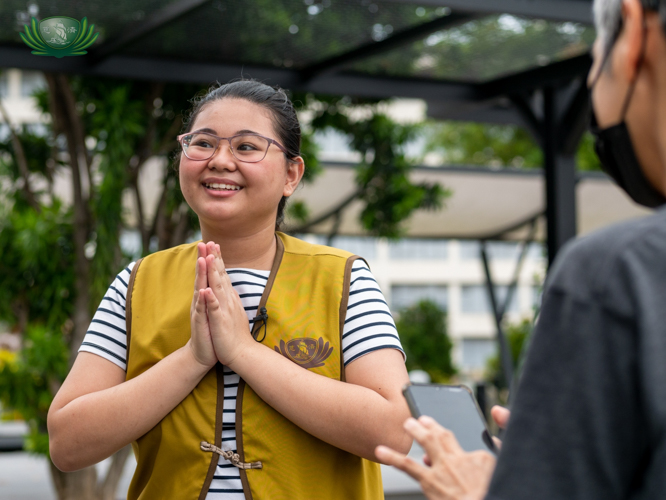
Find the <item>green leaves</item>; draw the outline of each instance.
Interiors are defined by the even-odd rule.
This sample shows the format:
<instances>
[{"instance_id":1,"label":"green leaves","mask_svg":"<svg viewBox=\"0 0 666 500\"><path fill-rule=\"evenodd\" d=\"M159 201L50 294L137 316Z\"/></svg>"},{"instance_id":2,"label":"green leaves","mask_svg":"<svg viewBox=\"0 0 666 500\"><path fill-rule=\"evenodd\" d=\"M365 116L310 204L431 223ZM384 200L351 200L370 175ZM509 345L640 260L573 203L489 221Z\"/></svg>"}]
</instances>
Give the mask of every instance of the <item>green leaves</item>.
<instances>
[{"instance_id":1,"label":"green leaves","mask_svg":"<svg viewBox=\"0 0 666 500\"><path fill-rule=\"evenodd\" d=\"M428 300L424 300L400 312L396 324L402 344L407 356L406 364L409 371L419 369L426 371L434 382L447 382L456 372L451 359L452 342L448 336L446 324L446 312L433 302Z\"/></svg>"},{"instance_id":2,"label":"green leaves","mask_svg":"<svg viewBox=\"0 0 666 500\"><path fill-rule=\"evenodd\" d=\"M310 107L319 107L319 111L312 121L312 129L317 130L334 129L348 136L352 148L360 153L362 159L357 168L356 182L359 188L359 198L364 204L360 217L363 227L372 235L394 239L400 237L405 231L403 224L417 209L439 209L450 192L436 183L412 183L409 176L413 165L406 157L403 151L404 146L416 136L420 127L413 125L402 125L395 122L386 115L378 111L376 103L365 104L371 116L360 120L349 119L351 105L349 98L328 98L319 104L310 102Z\"/></svg>"},{"instance_id":3,"label":"green leaves","mask_svg":"<svg viewBox=\"0 0 666 500\"><path fill-rule=\"evenodd\" d=\"M60 333L49 329L43 325L35 324L28 327L24 340L24 347L17 359L8 362L0 363L0 401L4 407L16 410L30 425L31 430L27 445L28 449L36 453L48 454L48 438L46 434L46 419L55 391L66 375L68 364L67 347Z\"/></svg>"}]
</instances>

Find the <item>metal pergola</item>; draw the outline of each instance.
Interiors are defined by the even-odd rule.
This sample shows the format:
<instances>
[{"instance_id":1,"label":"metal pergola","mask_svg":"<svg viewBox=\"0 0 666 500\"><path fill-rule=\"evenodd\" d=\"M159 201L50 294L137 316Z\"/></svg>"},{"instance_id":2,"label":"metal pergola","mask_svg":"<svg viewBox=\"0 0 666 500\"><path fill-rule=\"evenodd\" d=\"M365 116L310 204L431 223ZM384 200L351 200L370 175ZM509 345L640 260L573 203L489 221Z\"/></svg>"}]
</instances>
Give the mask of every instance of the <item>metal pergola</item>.
<instances>
[{"instance_id":1,"label":"metal pergola","mask_svg":"<svg viewBox=\"0 0 666 500\"><path fill-rule=\"evenodd\" d=\"M547 244L549 263L564 244L576 235L575 151L585 129L589 109L586 78L591 62L589 51L593 37L591 0L140 0L114 2L62 0L4 0L0 6L0 67L171 82L208 83L247 76L296 91L370 98L418 98L428 101L428 114L434 118L521 125L533 135L544 151ZM85 56L60 58L34 56L18 36L32 16L38 19L58 15L80 19L85 17L100 30L100 37ZM503 340L500 324L503 306L493 303L498 321L499 340Z\"/></svg>"},{"instance_id":2,"label":"metal pergola","mask_svg":"<svg viewBox=\"0 0 666 500\"><path fill-rule=\"evenodd\" d=\"M551 262L560 247L576 234L575 181L574 151L586 126L588 103L585 76L590 65L589 40L559 47L559 52L531 57L527 46L516 52L528 52L519 71L496 72L488 78L460 74L443 78L404 68L411 54L415 58L429 37L465 27L472 23L509 15L519 20L534 21L571 31L571 25L591 25L591 0L290 0L268 3L261 0L178 0L174 1L140 0L110 4L98 0L84 3L67 0L53 0L28 2L10 0L0 5L0 66L26 69L173 82L208 83L248 76L292 90L374 98L408 97L426 99L430 116L441 119L518 124L528 128L543 149L545 161L548 258ZM64 15L80 19L85 16L100 29L101 37L86 56L62 58L33 56L17 35L31 15L39 19L54 15ZM268 17L271 21L284 14L290 30L261 31L248 35L255 18ZM292 43L295 23L312 24L312 33L302 46ZM391 22L391 32L372 37L375 26L386 27L381 22ZM211 34L218 34L220 49L210 42ZM178 44L167 43L169 37L182 40ZM264 39L252 47L252 37ZM439 64L446 69L446 59Z\"/></svg>"}]
</instances>

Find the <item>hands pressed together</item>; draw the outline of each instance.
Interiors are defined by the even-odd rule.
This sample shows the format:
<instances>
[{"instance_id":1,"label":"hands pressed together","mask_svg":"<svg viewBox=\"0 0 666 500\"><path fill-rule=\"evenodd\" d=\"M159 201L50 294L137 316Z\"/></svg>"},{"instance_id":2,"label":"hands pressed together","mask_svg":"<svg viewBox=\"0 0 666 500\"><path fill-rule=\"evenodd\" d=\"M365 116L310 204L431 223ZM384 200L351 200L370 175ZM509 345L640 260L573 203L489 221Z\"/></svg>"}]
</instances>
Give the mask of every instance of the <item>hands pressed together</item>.
<instances>
[{"instance_id":1,"label":"hands pressed together","mask_svg":"<svg viewBox=\"0 0 666 500\"><path fill-rule=\"evenodd\" d=\"M191 338L187 344L197 362L206 367L213 367L217 361L227 366L231 366L242 350L255 344L250 333L247 317L239 296L233 287L230 279L226 272L219 245L209 241L207 244L199 243L193 297L190 313L191 323Z\"/></svg>"},{"instance_id":2,"label":"hands pressed together","mask_svg":"<svg viewBox=\"0 0 666 500\"><path fill-rule=\"evenodd\" d=\"M407 431L422 447L426 452L423 465L406 455L397 452L385 446L378 446L375 451L377 458L387 465L392 465L405 472L420 482L422 490L429 500L479 500L485 497L497 460L489 453L484 451L466 452L461 448L453 433L440 425L431 417L423 416L417 420L412 418L406 420L404 426ZM494 419L501 428L506 428L510 415L509 410L496 406L491 412ZM498 449L502 443L494 437Z\"/></svg>"}]
</instances>

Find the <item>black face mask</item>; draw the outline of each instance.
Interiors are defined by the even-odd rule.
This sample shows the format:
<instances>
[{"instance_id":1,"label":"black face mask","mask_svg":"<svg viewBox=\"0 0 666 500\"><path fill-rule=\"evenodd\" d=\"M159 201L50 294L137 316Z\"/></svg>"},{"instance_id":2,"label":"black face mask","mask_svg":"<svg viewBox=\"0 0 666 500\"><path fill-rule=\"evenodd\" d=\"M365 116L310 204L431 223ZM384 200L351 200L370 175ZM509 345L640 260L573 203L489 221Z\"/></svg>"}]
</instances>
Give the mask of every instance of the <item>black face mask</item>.
<instances>
[{"instance_id":1,"label":"black face mask","mask_svg":"<svg viewBox=\"0 0 666 500\"><path fill-rule=\"evenodd\" d=\"M635 81L633 81L625 99L621 114L621 120L619 124L603 129L598 127L593 104L592 106L590 130L594 137L596 153L600 160L602 168L636 203L648 207L653 208L666 204L666 197L654 188L645 176L635 153L625 119L627 108L634 89ZM590 88L590 100L592 90L602 72L609 54L606 54L594 82ZM646 32L644 28L643 47L644 52ZM643 57L642 51L639 67L642 63Z\"/></svg>"},{"instance_id":2,"label":"black face mask","mask_svg":"<svg viewBox=\"0 0 666 500\"><path fill-rule=\"evenodd\" d=\"M592 108L590 130L595 140L595 151L600 160L602 168L635 202L646 207L654 208L666 204L666 197L655 189L644 175L635 153L625 121L623 120L618 124L601 130L597 124L594 111Z\"/></svg>"}]
</instances>

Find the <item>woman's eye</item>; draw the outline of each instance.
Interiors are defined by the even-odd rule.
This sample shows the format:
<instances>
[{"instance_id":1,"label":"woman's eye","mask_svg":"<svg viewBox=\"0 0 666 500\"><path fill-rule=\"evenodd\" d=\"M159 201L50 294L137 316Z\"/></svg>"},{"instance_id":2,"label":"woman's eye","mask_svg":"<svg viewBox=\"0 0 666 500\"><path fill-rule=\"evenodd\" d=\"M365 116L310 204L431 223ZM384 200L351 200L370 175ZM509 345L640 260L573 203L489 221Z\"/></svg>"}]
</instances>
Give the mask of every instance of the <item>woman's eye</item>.
<instances>
[{"instance_id":1,"label":"woman's eye","mask_svg":"<svg viewBox=\"0 0 666 500\"><path fill-rule=\"evenodd\" d=\"M243 143L236 147L238 151L253 151L258 150L257 146L253 144L249 143Z\"/></svg>"},{"instance_id":2,"label":"woman's eye","mask_svg":"<svg viewBox=\"0 0 666 500\"><path fill-rule=\"evenodd\" d=\"M198 139L193 141L192 141L190 145L193 146L205 148L209 147L213 147L209 140L202 139Z\"/></svg>"}]
</instances>

